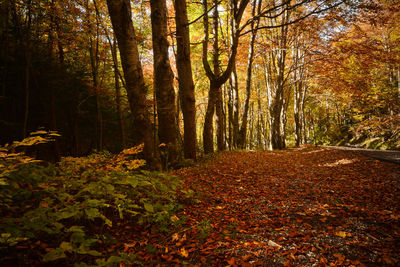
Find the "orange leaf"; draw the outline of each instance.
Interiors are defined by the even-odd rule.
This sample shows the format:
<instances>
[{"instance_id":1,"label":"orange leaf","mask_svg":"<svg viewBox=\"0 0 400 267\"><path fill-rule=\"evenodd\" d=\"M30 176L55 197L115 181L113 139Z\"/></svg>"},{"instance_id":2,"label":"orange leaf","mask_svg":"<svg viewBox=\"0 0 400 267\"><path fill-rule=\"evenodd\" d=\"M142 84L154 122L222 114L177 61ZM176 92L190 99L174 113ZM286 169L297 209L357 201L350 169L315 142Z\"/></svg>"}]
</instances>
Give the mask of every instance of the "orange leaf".
<instances>
[{"instance_id":1,"label":"orange leaf","mask_svg":"<svg viewBox=\"0 0 400 267\"><path fill-rule=\"evenodd\" d=\"M180 253L183 257L188 257L189 256L189 252L184 249L186 248L181 248Z\"/></svg>"},{"instance_id":2,"label":"orange leaf","mask_svg":"<svg viewBox=\"0 0 400 267\"><path fill-rule=\"evenodd\" d=\"M336 232L335 235L340 237L345 238L347 235L347 233L343 231L338 231L340 232Z\"/></svg>"},{"instance_id":3,"label":"orange leaf","mask_svg":"<svg viewBox=\"0 0 400 267\"><path fill-rule=\"evenodd\" d=\"M235 265L235 258L233 257L229 260L227 260L228 264L232 266Z\"/></svg>"}]
</instances>

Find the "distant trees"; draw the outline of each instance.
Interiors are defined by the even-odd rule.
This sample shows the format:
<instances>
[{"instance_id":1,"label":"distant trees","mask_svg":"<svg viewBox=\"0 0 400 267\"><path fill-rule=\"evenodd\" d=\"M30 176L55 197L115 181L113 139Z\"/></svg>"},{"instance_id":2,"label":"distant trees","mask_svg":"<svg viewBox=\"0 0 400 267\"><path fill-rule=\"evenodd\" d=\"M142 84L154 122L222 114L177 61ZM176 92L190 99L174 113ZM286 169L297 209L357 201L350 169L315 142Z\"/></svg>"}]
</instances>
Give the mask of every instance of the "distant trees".
<instances>
[{"instance_id":1,"label":"distant trees","mask_svg":"<svg viewBox=\"0 0 400 267\"><path fill-rule=\"evenodd\" d=\"M315 141L319 143L348 143L357 144L372 148L400 148L400 119L399 115L400 109L399 73L400 59L400 8L398 4L384 1L377 1L372 8L361 10L359 16L363 19L358 19L346 27L343 27L341 32L335 35L326 46L321 46L321 51L323 55L313 67L311 94L314 105L321 111L314 116Z\"/></svg>"}]
</instances>

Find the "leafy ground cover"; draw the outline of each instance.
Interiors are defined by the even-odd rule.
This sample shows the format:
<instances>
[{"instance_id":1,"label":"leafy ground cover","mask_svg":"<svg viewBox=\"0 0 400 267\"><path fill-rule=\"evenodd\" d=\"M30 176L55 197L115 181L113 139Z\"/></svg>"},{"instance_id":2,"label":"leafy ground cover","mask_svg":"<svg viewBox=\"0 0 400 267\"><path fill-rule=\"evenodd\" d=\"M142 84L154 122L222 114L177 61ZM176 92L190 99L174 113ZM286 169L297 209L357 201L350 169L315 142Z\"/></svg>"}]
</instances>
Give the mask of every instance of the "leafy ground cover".
<instances>
[{"instance_id":1,"label":"leafy ground cover","mask_svg":"<svg viewBox=\"0 0 400 267\"><path fill-rule=\"evenodd\" d=\"M213 159L205 163L177 171L177 175L184 177L185 186L195 192L200 202L189 204L177 217L186 219L186 224L180 231L171 233L161 238L156 234L147 233L145 241L131 241L126 244L126 249L138 252L149 264L184 263L192 265L215 266L239 265L246 266L323 266L327 265L340 266L364 266L398 265L400 252L400 165L382 162L351 153L324 148L307 146L303 148L270 152L232 152L220 154ZM151 253L142 249L150 245L154 249Z\"/></svg>"},{"instance_id":2,"label":"leafy ground cover","mask_svg":"<svg viewBox=\"0 0 400 267\"><path fill-rule=\"evenodd\" d=\"M120 250L115 244L120 244L119 233L123 223L125 229L138 232L141 227L146 228L154 224L161 231L167 229L172 222L170 217L183 206L177 198L177 186L181 184L180 178L161 173L139 170L146 163L136 157L142 150L141 146L126 149L116 156L106 152L96 153L86 157L77 158L69 157L64 158L56 165L36 160L20 152L14 152L22 147L30 147L52 141L38 136L32 136L20 142L16 142L0 149L0 266L94 266L111 266L124 263L129 264L141 263L134 254ZM180 192L184 197L186 192Z\"/></svg>"},{"instance_id":3,"label":"leafy ground cover","mask_svg":"<svg viewBox=\"0 0 400 267\"><path fill-rule=\"evenodd\" d=\"M142 176L127 181L118 176L125 183L114 193L107 191L108 197L101 195L98 199L106 199L108 205L115 205L115 194L125 194L129 200L127 204L135 205L130 210L137 212L139 216L131 216L123 209L119 215L118 206L112 211L100 207L102 203L92 203L96 207L78 207L82 214L80 221L74 217L58 220L64 227L59 230L60 240L41 239L37 236L34 242L17 240L14 248L5 251L15 254L2 254L9 264L13 262L12 256L21 256L19 263L27 262L30 266L43 265L41 255L47 255L55 250L64 253L71 264L81 261L81 266L87 263L102 265L120 264L124 266L134 265L245 266L364 266L398 265L400 261L400 165L379 161L348 152L311 146L296 149L268 152L228 152L219 154L201 163L173 172L184 181L179 189L166 190L165 185L169 184L164 178L174 176L163 176L160 183ZM96 175L88 173L86 179L106 187L104 179L96 180ZM69 206L53 200L59 211ZM123 189L133 189L136 194L143 194L139 199ZM83 238L82 233L74 225L83 227L88 238ZM62 258L48 262L50 266L66 260ZM105 172L107 180L116 178L114 174ZM48 202L41 201L37 204L47 209ZM89 196L81 199L81 203L87 203ZM73 190L68 193L72 195L80 193ZM184 209L179 209L178 203L184 204ZM97 172L105 170L96 165ZM77 174L68 174L73 178ZM90 196L97 196L93 191ZM115 180L112 185L117 187ZM103 163L115 161L107 160Z\"/></svg>"}]
</instances>

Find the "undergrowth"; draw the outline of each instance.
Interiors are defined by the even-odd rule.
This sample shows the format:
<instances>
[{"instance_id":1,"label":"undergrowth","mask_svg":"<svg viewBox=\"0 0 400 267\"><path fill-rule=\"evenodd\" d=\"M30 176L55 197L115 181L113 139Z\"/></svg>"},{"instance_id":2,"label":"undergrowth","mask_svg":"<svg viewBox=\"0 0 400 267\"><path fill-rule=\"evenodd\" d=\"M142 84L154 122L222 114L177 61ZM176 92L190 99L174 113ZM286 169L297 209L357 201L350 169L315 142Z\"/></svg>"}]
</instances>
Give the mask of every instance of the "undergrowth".
<instances>
[{"instance_id":1,"label":"undergrowth","mask_svg":"<svg viewBox=\"0 0 400 267\"><path fill-rule=\"evenodd\" d=\"M68 157L62 159L58 165L46 164L22 153L14 153L20 148L53 141L51 133L45 133L33 135L27 139L9 146L1 147L0 158L0 263L15 265L15 256L22 257L18 261L23 262L27 248L36 248L37 255L43 263L82 266L92 265L107 266L122 262L140 264L133 255L116 251L111 253L103 250L105 237L110 235L119 222L128 222L143 227L156 225L160 230L168 230L173 214L182 207L177 198L178 188L181 182L179 178L161 173L139 170L146 163L136 157L142 150L141 146L126 149L116 156L106 152L78 158Z\"/></svg>"}]
</instances>

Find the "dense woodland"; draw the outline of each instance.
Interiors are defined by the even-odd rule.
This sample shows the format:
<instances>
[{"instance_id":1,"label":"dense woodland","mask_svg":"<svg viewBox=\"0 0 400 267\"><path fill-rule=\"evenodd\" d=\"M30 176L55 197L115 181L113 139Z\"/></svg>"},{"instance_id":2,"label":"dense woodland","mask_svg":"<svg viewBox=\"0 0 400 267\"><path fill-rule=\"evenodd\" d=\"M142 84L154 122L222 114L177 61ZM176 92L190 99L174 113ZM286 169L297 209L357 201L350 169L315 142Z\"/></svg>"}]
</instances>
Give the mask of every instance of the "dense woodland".
<instances>
[{"instance_id":1,"label":"dense woodland","mask_svg":"<svg viewBox=\"0 0 400 267\"><path fill-rule=\"evenodd\" d=\"M399 215L398 182L391 166L318 148L310 145L350 145L378 149L400 149L400 4L398 0L148 0L0 0L0 266L42 266L46 264L112 266L116 264L139 265L148 261L200 266L223 265L256 260L267 266L327 264L347 265L370 264L398 265L398 226ZM372 259L360 249L341 254L332 248L332 239L356 237L353 248L371 246L377 233L371 232L363 239L362 227L344 231L350 224L340 220L340 216L360 213L356 220L365 228L391 232L380 239L386 240ZM250 242L252 246L267 247L268 254L246 256L241 248ZM200 167L178 172L180 178L155 170L169 170L194 164L199 160ZM292 234L295 229L309 230L292 226L303 221L314 229L309 234ZM250 232L255 235L243 238L234 255L230 246L236 237ZM305 216L319 207L324 217L309 222ZM270 219L250 213L259 205L269 211ZM263 233L257 232L258 227L269 229L269 240L257 241ZM253 204L236 214L237 204L249 200ZM288 240L304 238L294 253ZM296 258L302 250L314 253L305 260ZM334 237L328 240L316 235L319 230ZM318 245L312 248L307 245L312 237ZM375 180L369 181L369 166L375 166L371 175ZM385 207L375 207L383 198ZM229 252L219 249L229 243ZM349 179L348 172L362 181ZM323 229L319 220L332 228ZM223 207L230 200L231 210ZM222 218L230 218L230 227ZM203 160L210 162L202 167Z\"/></svg>"},{"instance_id":2,"label":"dense woodland","mask_svg":"<svg viewBox=\"0 0 400 267\"><path fill-rule=\"evenodd\" d=\"M68 1L20 1L14 0L1 3L1 98L1 144L23 139L38 129L57 131L60 135L53 149L53 154L78 156L104 150L118 152L125 148L145 142L146 160L160 156L159 145L165 144L170 163L181 157L195 159L197 153L239 149L280 149L308 143L321 144L357 144L375 148L399 148L399 71L399 5L395 0L370 1L316 0L288 1L165 1Z\"/></svg>"}]
</instances>

